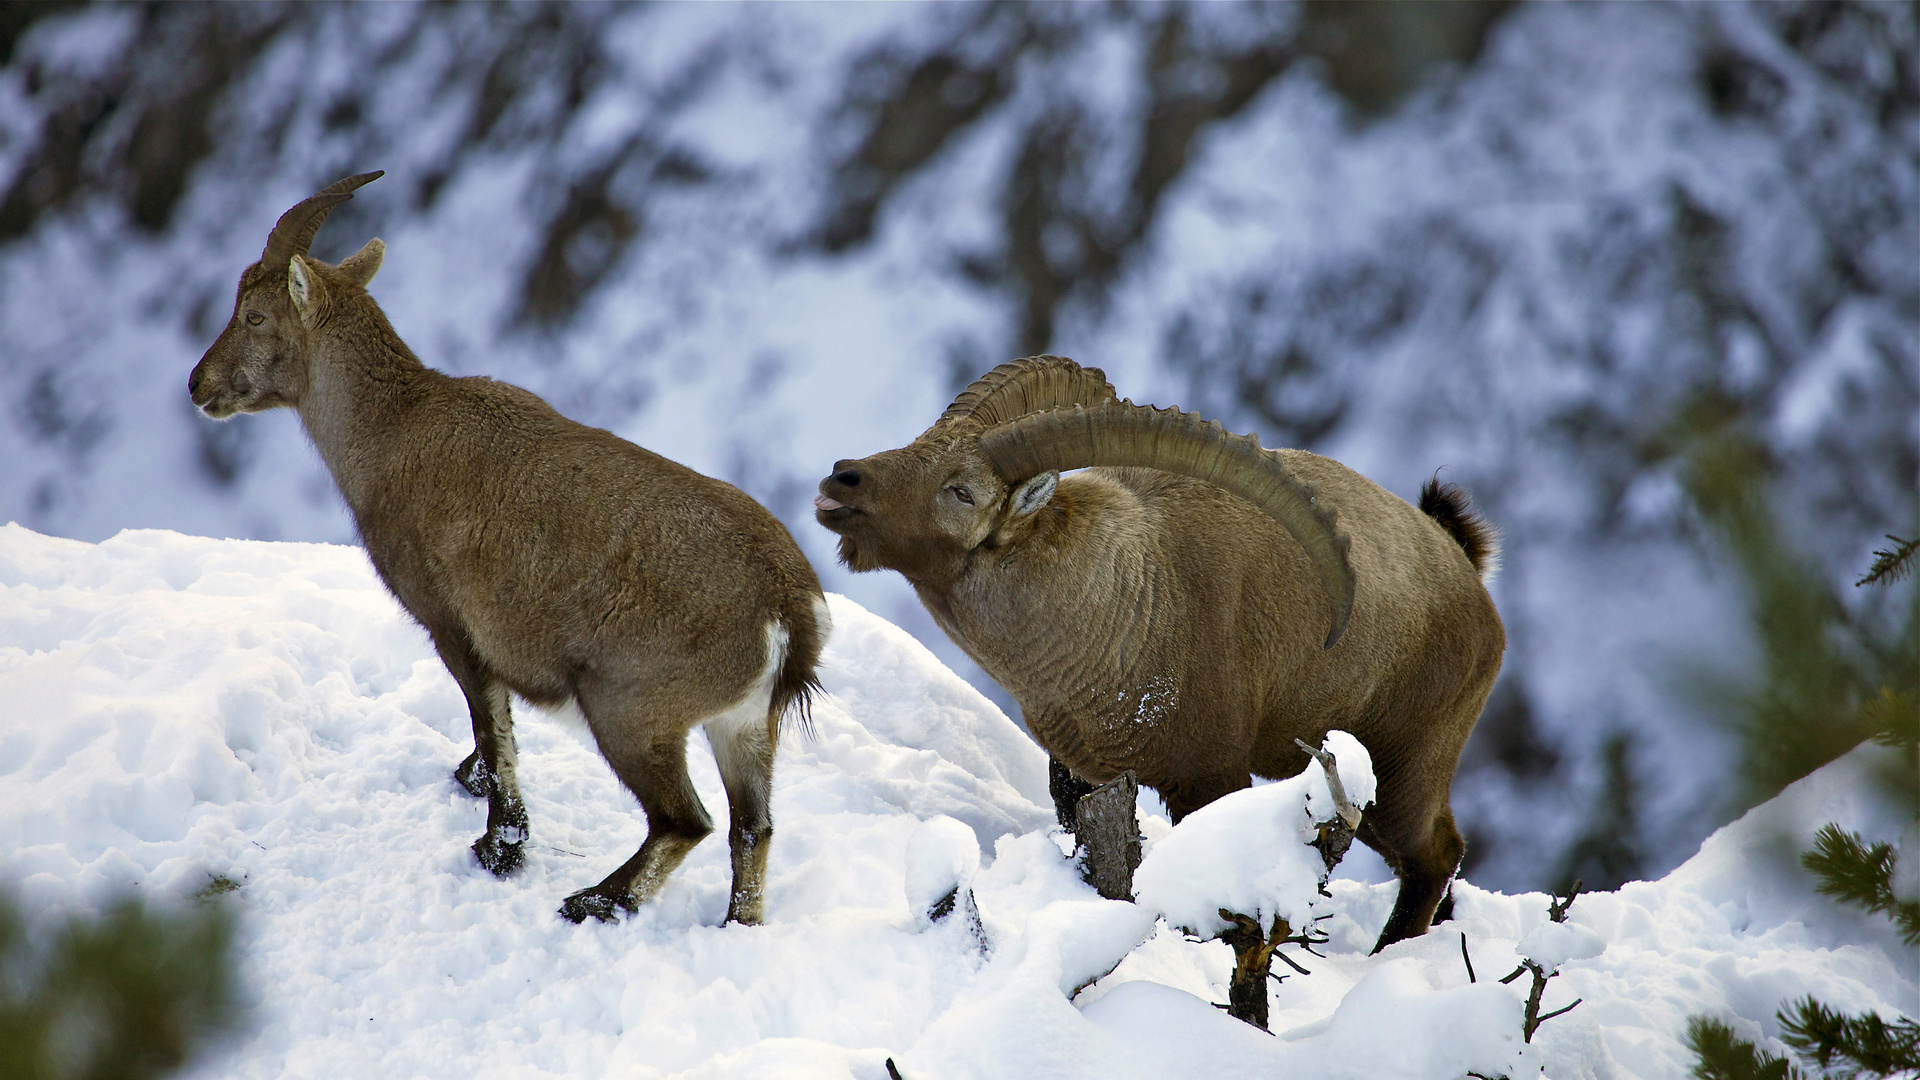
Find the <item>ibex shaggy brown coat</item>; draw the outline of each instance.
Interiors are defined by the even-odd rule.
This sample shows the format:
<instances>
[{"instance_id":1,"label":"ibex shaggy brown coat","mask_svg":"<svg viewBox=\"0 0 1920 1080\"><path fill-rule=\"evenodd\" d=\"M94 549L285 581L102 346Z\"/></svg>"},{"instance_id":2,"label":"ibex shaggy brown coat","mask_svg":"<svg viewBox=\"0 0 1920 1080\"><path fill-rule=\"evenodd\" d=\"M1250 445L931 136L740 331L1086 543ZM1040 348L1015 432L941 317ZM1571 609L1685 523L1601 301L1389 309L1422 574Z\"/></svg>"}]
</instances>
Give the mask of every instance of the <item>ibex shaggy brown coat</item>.
<instances>
[{"instance_id":1,"label":"ibex shaggy brown coat","mask_svg":"<svg viewBox=\"0 0 1920 1080\"><path fill-rule=\"evenodd\" d=\"M1376 948L1426 931L1465 848L1450 814L1449 789L1461 749L1495 680L1505 643L1501 623L1480 578L1493 564L1494 532L1470 513L1457 489L1429 486L1420 511L1334 461L1295 450L1270 451L1190 415L1121 403L1100 371L1045 355L1002 365L965 390L934 426L909 446L837 465L820 486L817 520L840 535L840 557L852 570L894 569L905 575L939 626L1020 702L1030 731L1052 757L1062 824L1071 824L1071 798L1129 769L1161 794L1176 819L1261 777L1290 777L1309 762L1295 739L1317 746L1330 728L1346 729L1368 746L1380 783L1356 835L1394 867L1402 888Z\"/></svg>"},{"instance_id":2,"label":"ibex shaggy brown coat","mask_svg":"<svg viewBox=\"0 0 1920 1080\"><path fill-rule=\"evenodd\" d=\"M381 580L426 630L469 703L477 746L454 775L470 793L489 800L487 832L472 846L482 865L501 877L521 866L528 821L517 783L508 691L545 706L576 699L605 758L647 812L648 836L636 854L600 883L566 898L560 913L575 921L631 909L654 896L686 854L713 826L688 777L684 750L690 729L704 724L729 798L733 875L728 920L760 922L771 824L769 798L778 723L789 708L804 712L829 622L817 577L782 525L742 492L598 430L567 420L530 392L485 378L450 378L419 363L366 291L385 253L377 238L335 267L308 257L307 248L328 211L378 172L344 179L287 212L274 228L261 260L242 273L233 318L190 376L191 398L211 418L291 406L335 477Z\"/></svg>"}]
</instances>

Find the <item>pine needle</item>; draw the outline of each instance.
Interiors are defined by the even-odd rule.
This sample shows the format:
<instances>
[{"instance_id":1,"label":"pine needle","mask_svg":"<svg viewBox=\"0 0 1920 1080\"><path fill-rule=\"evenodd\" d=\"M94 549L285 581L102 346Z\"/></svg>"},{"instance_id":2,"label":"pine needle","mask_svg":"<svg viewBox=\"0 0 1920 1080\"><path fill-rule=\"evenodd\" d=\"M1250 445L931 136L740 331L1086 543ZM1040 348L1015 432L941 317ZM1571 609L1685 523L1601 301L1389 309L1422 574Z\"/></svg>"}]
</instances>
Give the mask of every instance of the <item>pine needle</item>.
<instances>
[{"instance_id":1,"label":"pine needle","mask_svg":"<svg viewBox=\"0 0 1920 1080\"><path fill-rule=\"evenodd\" d=\"M1871 583L1888 584L1904 579L1912 570L1914 553L1920 546L1920 536L1912 540L1904 540L1892 534L1886 534L1886 538L1895 546L1889 550L1875 550L1876 559L1865 576L1855 583L1857 588Z\"/></svg>"},{"instance_id":2,"label":"pine needle","mask_svg":"<svg viewBox=\"0 0 1920 1080\"><path fill-rule=\"evenodd\" d=\"M1890 1024L1872 1012L1856 1017L1832 1011L1809 995L1795 1004L1793 1016L1782 1010L1778 1015L1783 1032L1780 1038L1810 1062L1817 1062L1823 1071L1839 1070L1840 1075L1910 1076L1920 1072L1920 1024L1904 1017Z\"/></svg>"},{"instance_id":3,"label":"pine needle","mask_svg":"<svg viewBox=\"0 0 1920 1080\"><path fill-rule=\"evenodd\" d=\"M1807 1080L1806 1075L1786 1058L1761 1051L1752 1043L1737 1037L1731 1026L1720 1021L1696 1015L1688 1021L1687 1040L1698 1058L1692 1074L1697 1080Z\"/></svg>"},{"instance_id":4,"label":"pine needle","mask_svg":"<svg viewBox=\"0 0 1920 1080\"><path fill-rule=\"evenodd\" d=\"M1815 848L1802 854L1802 865L1822 879L1817 891L1874 912L1888 914L1900 928L1904 942L1910 945L1920 944L1920 904L1902 903L1893 896L1891 883L1894 855L1891 845L1883 842L1866 846L1857 834L1844 831L1830 822L1816 833Z\"/></svg>"}]
</instances>

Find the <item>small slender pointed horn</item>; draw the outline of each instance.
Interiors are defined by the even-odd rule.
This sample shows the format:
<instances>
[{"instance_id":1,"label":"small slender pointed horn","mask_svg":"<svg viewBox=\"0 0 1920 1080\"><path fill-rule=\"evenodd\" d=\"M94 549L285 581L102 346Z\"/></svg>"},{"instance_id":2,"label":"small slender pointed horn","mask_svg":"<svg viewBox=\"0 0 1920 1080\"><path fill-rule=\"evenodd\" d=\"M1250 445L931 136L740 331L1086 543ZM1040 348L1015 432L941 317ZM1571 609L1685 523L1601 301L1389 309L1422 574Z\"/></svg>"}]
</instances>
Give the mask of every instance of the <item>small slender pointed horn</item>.
<instances>
[{"instance_id":1,"label":"small slender pointed horn","mask_svg":"<svg viewBox=\"0 0 1920 1080\"><path fill-rule=\"evenodd\" d=\"M1333 648L1348 627L1354 601L1355 576L1348 559L1350 539L1338 530L1335 508L1316 502L1311 485L1296 478L1275 453L1262 449L1256 437L1234 435L1195 414L1135 405L1129 401L1111 401L1089 406L1076 405L1017 418L980 433L980 449L1011 485L1045 472L1096 466L1141 466L1173 472L1213 483L1255 504L1287 529L1309 557L1332 606L1331 628L1324 647Z\"/></svg>"},{"instance_id":2,"label":"small slender pointed horn","mask_svg":"<svg viewBox=\"0 0 1920 1080\"><path fill-rule=\"evenodd\" d=\"M934 425L934 429L964 425L986 428L1037 412L1077 404L1091 405L1117 399L1117 394L1100 369L1084 367L1065 357L1040 355L1003 363L968 386L953 402Z\"/></svg>"},{"instance_id":3,"label":"small slender pointed horn","mask_svg":"<svg viewBox=\"0 0 1920 1080\"><path fill-rule=\"evenodd\" d=\"M294 254L305 255L317 231L333 207L350 199L354 190L384 175L383 169L338 180L284 213L277 222L268 239L261 261L269 268L283 269Z\"/></svg>"}]
</instances>

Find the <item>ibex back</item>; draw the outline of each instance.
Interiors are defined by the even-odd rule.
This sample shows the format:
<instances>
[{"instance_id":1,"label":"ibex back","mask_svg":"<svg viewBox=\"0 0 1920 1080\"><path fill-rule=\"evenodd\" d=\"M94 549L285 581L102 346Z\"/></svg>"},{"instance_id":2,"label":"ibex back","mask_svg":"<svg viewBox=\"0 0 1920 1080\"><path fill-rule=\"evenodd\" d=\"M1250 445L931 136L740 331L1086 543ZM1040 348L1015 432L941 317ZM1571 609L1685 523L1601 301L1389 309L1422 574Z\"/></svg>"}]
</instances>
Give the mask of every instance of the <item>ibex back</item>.
<instances>
[{"instance_id":1,"label":"ibex back","mask_svg":"<svg viewBox=\"0 0 1920 1080\"><path fill-rule=\"evenodd\" d=\"M651 898L712 823L689 779L684 754L689 731L704 724L729 798L733 871L728 920L756 924L763 916L773 759L781 717L806 710L829 621L817 577L785 529L746 494L609 434L571 422L528 391L485 378L451 378L419 363L366 291L385 254L377 238L335 267L309 257L306 250L327 213L378 172L344 179L282 215L260 260L242 274L232 320L193 371L189 386L195 404L215 419L282 406L293 408L337 482L382 582L428 633L471 708L476 749L454 773L462 787L489 802L487 832L472 846L483 867L503 877L522 865L529 823L517 783L508 691L545 706L577 700L604 757L647 812L648 836L636 854L601 883L567 897L560 913L577 922L590 915L609 920Z\"/></svg>"}]
</instances>

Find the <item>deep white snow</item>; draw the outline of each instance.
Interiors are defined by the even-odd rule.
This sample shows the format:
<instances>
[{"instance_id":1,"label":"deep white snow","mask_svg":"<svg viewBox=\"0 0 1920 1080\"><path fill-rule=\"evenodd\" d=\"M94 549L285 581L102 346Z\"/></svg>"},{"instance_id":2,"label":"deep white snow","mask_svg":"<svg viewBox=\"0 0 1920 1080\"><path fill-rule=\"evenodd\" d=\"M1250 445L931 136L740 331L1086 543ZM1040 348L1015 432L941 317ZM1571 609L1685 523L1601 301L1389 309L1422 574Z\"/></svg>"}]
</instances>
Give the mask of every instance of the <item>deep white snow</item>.
<instances>
[{"instance_id":1,"label":"deep white snow","mask_svg":"<svg viewBox=\"0 0 1920 1080\"><path fill-rule=\"evenodd\" d=\"M1809 991L1837 1008L1918 1014L1914 959L1887 922L1820 898L1793 857L1825 821L1893 841L1908 823L1877 800L1870 775L1885 750L1863 746L1718 832L1668 877L1578 899L1569 920L1604 952L1545 941L1547 898L1457 886L1457 918L1426 937L1366 956L1395 895L1393 884L1332 880L1324 958L1288 951L1311 972L1273 984L1271 1036L1225 1016L1226 945L1191 941L1138 905L1102 900L1079 881L1053 825L1042 756L1013 723L905 633L838 596L812 738L789 732L779 751L767 925L722 927L729 865L721 838L700 845L656 902L618 925L570 925L554 913L561 896L600 877L639 843L643 818L574 724L520 707L521 775L532 819L532 855L518 877L497 881L468 852L486 814L448 775L470 745L469 720L452 681L354 547L203 539L162 531L125 532L97 545L0 527L0 881L21 891L33 919L97 907L121 889L181 901L219 875L240 883L241 955L253 1008L250 1030L195 1068L204 1077L881 1077L891 1056L905 1077L1458 1077L1463 1074L1678 1078L1691 1066L1682 1042L1686 1017L1704 1011L1770 1037L1776 1007ZM1564 953L1544 1005L1584 1002L1520 1043L1524 979L1502 986L1521 946ZM915 903L970 881L986 943L960 917L927 924ZM1193 889L1247 872L1252 842L1191 870ZM710 810L725 803L697 733L690 761ZM1145 822L1150 858L1171 832L1161 817ZM1479 980L1470 984L1462 956L1463 933Z\"/></svg>"}]
</instances>

